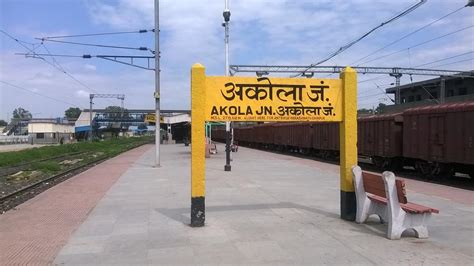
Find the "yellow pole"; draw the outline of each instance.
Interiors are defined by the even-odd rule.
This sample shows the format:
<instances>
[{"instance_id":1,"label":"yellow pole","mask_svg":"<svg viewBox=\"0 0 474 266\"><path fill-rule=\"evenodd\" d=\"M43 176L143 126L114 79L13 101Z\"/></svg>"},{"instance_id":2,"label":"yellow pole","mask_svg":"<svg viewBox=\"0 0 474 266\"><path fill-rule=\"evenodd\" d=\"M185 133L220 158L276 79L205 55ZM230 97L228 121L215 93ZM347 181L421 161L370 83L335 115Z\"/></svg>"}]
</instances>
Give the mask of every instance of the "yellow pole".
<instances>
[{"instance_id":1,"label":"yellow pole","mask_svg":"<svg viewBox=\"0 0 474 266\"><path fill-rule=\"evenodd\" d=\"M192 154L191 159L191 227L199 227L204 226L205 218L205 118L204 114L205 104L205 96L206 84L205 67L200 64L193 64L191 72L191 144L192 142L191 150Z\"/></svg>"},{"instance_id":2,"label":"yellow pole","mask_svg":"<svg viewBox=\"0 0 474 266\"><path fill-rule=\"evenodd\" d=\"M355 220L356 210L356 200L352 178L351 167L357 164L357 74L354 69L347 67L341 72L340 77L342 80L342 100L343 118L340 124L340 187L341 191L340 198L341 218L346 220L353 221Z\"/></svg>"}]
</instances>

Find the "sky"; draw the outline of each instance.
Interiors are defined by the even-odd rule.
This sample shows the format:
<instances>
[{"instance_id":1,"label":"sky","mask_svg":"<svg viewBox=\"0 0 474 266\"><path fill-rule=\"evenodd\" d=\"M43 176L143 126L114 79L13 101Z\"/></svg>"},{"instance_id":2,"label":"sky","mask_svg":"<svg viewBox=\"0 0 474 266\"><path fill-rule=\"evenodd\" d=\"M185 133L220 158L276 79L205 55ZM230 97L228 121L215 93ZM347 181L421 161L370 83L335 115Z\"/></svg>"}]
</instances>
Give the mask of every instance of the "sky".
<instances>
[{"instance_id":1,"label":"sky","mask_svg":"<svg viewBox=\"0 0 474 266\"><path fill-rule=\"evenodd\" d=\"M63 55L152 55L151 51L143 51L93 47L41 41L35 38L64 35L149 30L154 28L154 5L152 0L0 0L0 29L21 42L26 48L5 34L0 32L0 119L10 119L15 108L22 107L30 111L34 117L51 118L64 116L64 111L70 107L89 108L89 93L125 94L125 107L129 109L154 109L154 72L96 58L87 59L74 57L45 56L41 59L17 54L33 49L36 53ZM420 0L297 0L230 0L230 64L281 65L308 65L317 61ZM429 0L413 12L379 29L363 40L323 65L348 65L398 67L417 67L456 70L474 70L474 7L466 7L418 32L362 60L367 55L447 14L464 6L468 0ZM204 64L207 75L224 75L224 29L221 25L224 0L160 0L160 33L161 109L190 109L190 68L195 63ZM380 103L391 104L390 97L383 92L395 79L386 75L368 75L358 74L358 108L372 108ZM59 39L65 41L133 47L146 47L154 51L154 33L141 33L80 37ZM114 99L96 99L94 108L104 108L110 105L119 105L121 101ZM401 80L401 84L431 78L424 76L405 76ZM138 65L147 66L147 60L135 60ZM327 73L316 77L327 78ZM391 56L381 57L399 51Z\"/></svg>"}]
</instances>

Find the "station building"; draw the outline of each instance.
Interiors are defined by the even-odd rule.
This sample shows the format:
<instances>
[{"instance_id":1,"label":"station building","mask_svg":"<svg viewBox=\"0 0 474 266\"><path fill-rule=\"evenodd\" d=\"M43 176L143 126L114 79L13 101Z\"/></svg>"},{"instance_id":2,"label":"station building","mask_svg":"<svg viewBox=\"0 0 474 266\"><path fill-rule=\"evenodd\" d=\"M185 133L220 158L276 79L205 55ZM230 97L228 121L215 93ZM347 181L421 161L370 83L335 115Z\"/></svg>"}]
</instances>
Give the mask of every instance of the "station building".
<instances>
[{"instance_id":1,"label":"station building","mask_svg":"<svg viewBox=\"0 0 474 266\"><path fill-rule=\"evenodd\" d=\"M37 119L31 119L28 124L28 133L30 140L30 144L57 144L68 143L74 140L74 124L64 119L41 119L35 118Z\"/></svg>"},{"instance_id":2,"label":"station building","mask_svg":"<svg viewBox=\"0 0 474 266\"><path fill-rule=\"evenodd\" d=\"M154 117L155 109L125 109L124 112L110 112L105 109L84 109L75 123L75 135L78 140L89 139L89 135L91 130L91 124L90 117L92 114L92 131L95 136L108 136L112 133L116 135L129 135L127 136L150 134L155 134L155 122ZM170 143L182 142L190 137L190 123L191 119L189 110L161 110L160 131L161 139L163 143ZM150 115L154 118L148 119Z\"/></svg>"},{"instance_id":3,"label":"station building","mask_svg":"<svg viewBox=\"0 0 474 266\"><path fill-rule=\"evenodd\" d=\"M460 73L463 74L472 76L472 78L458 77L453 76L451 77L441 77L412 83L400 86L400 104L387 106L386 112L394 112L404 110L404 109L424 105L463 101L470 100L474 100L474 71ZM397 87L386 88L386 94L392 94L395 98ZM442 87L442 78L444 81L444 90Z\"/></svg>"}]
</instances>

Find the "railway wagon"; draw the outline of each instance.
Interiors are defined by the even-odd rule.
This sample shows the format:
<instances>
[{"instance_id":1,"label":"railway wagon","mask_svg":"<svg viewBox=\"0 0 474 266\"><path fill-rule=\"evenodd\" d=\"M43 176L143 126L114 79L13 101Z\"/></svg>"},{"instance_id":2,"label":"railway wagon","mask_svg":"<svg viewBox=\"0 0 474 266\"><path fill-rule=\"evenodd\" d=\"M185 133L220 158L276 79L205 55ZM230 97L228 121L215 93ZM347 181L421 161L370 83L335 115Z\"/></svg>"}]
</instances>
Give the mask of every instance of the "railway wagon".
<instances>
[{"instance_id":1,"label":"railway wagon","mask_svg":"<svg viewBox=\"0 0 474 266\"><path fill-rule=\"evenodd\" d=\"M217 127L213 127L212 129L211 136L212 140L218 141L221 142L225 142L225 138L226 134L225 127L219 126Z\"/></svg>"},{"instance_id":2,"label":"railway wagon","mask_svg":"<svg viewBox=\"0 0 474 266\"><path fill-rule=\"evenodd\" d=\"M273 140L278 149L283 150L291 150L301 152L307 152L311 149L312 133L312 123L272 123L273 133Z\"/></svg>"},{"instance_id":3,"label":"railway wagon","mask_svg":"<svg viewBox=\"0 0 474 266\"><path fill-rule=\"evenodd\" d=\"M400 112L395 114L375 115L358 118L358 153L362 156L371 158L373 162L378 168L386 170L398 170L403 165L403 118Z\"/></svg>"},{"instance_id":4,"label":"railway wagon","mask_svg":"<svg viewBox=\"0 0 474 266\"><path fill-rule=\"evenodd\" d=\"M340 143L339 136L340 136L339 129L339 123L321 123L312 123L312 137L311 146L316 155L323 158L335 158L339 156Z\"/></svg>"},{"instance_id":5,"label":"railway wagon","mask_svg":"<svg viewBox=\"0 0 474 266\"><path fill-rule=\"evenodd\" d=\"M265 124L260 124L256 125L249 130L249 138L251 138L254 142L260 146L268 148L274 144L274 129L273 124L267 123L263 123Z\"/></svg>"},{"instance_id":6,"label":"railway wagon","mask_svg":"<svg viewBox=\"0 0 474 266\"><path fill-rule=\"evenodd\" d=\"M457 172L467 173L474 178L474 101L466 102L413 108L406 110L403 114L404 123L403 130L403 154L406 160L410 162L418 170L424 174L433 175Z\"/></svg>"}]
</instances>

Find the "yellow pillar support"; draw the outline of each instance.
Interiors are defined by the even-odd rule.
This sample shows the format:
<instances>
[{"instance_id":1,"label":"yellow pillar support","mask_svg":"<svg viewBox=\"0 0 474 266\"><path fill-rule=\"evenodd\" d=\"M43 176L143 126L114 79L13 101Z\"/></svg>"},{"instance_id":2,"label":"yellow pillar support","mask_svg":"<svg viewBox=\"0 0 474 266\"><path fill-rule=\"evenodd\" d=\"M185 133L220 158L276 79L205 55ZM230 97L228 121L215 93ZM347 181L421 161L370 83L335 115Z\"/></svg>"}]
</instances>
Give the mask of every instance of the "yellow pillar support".
<instances>
[{"instance_id":1,"label":"yellow pillar support","mask_svg":"<svg viewBox=\"0 0 474 266\"><path fill-rule=\"evenodd\" d=\"M340 198L341 218L346 220L353 221L355 220L356 210L356 201L351 170L352 166L357 165L357 75L354 69L347 67L341 72L340 77L342 80L342 96L343 120L340 124L340 185L341 193Z\"/></svg>"},{"instance_id":2,"label":"yellow pillar support","mask_svg":"<svg viewBox=\"0 0 474 266\"><path fill-rule=\"evenodd\" d=\"M205 108L206 90L206 84L205 67L200 64L194 64L191 71L191 130L192 134L191 139L192 146L191 149L192 154L191 163L191 227L199 227L204 226L205 220L205 116L204 112Z\"/></svg>"}]
</instances>

